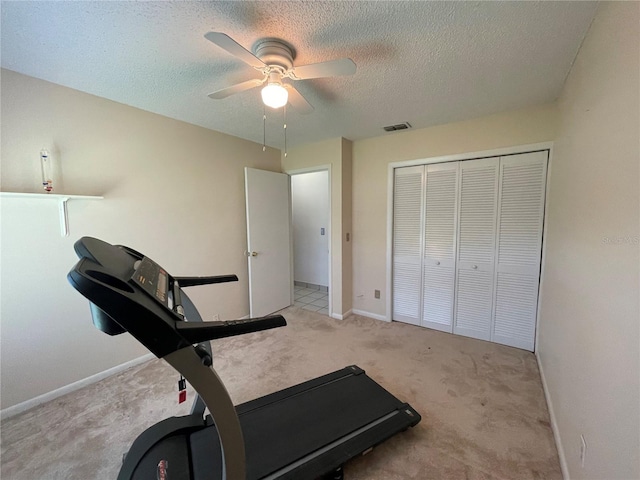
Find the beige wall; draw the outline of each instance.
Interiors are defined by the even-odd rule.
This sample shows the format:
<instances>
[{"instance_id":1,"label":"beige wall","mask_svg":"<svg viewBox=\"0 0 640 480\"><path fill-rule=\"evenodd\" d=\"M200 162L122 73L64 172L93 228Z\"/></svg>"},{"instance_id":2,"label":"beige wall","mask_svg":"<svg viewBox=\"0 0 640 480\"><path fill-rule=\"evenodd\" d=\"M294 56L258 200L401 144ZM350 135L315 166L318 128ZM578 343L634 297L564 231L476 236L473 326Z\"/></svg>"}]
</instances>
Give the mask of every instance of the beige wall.
<instances>
[{"instance_id":1,"label":"beige wall","mask_svg":"<svg viewBox=\"0 0 640 480\"><path fill-rule=\"evenodd\" d=\"M543 142L552 141L555 135L557 122L557 113L554 104L504 113L478 119L388 135L353 142L353 309L382 317L386 315L386 303L387 213L387 196L388 164L394 162L465 153ZM381 299L374 299L375 289L381 290Z\"/></svg>"},{"instance_id":2,"label":"beige wall","mask_svg":"<svg viewBox=\"0 0 640 480\"><path fill-rule=\"evenodd\" d=\"M353 261L351 236L352 228L352 185L353 181L352 168L352 142L345 139L341 139L342 157L342 245L342 311L344 316L352 310L353 284L352 265Z\"/></svg>"},{"instance_id":3,"label":"beige wall","mask_svg":"<svg viewBox=\"0 0 640 480\"><path fill-rule=\"evenodd\" d=\"M640 393L639 235L640 93L640 3L603 3L585 39L568 78L559 102L560 125L553 152L547 218L546 257L542 282L540 327L538 351L556 419L570 478L623 479L640 478ZM579 462L580 434L586 437L587 451L584 469Z\"/></svg>"},{"instance_id":4,"label":"beige wall","mask_svg":"<svg viewBox=\"0 0 640 480\"><path fill-rule=\"evenodd\" d=\"M237 273L241 282L190 289L190 294L207 319L217 313L226 318L248 315L245 212L243 174L244 166L280 171L280 151L271 149L264 153L259 145L8 71L1 70L1 191L40 191L39 149L49 147L62 169L62 178L55 190L64 193L105 195L104 201L69 201L70 237L60 237L56 201L1 198L1 353L2 373L0 394L3 409L148 353L127 335L108 337L92 326L87 302L67 283L66 275L76 261L72 243L84 234L140 249L176 275Z\"/></svg>"},{"instance_id":5,"label":"beige wall","mask_svg":"<svg viewBox=\"0 0 640 480\"><path fill-rule=\"evenodd\" d=\"M326 165L331 165L330 179L331 183L331 274L331 302L329 306L330 314L339 318L347 314L350 309L350 269L351 265L349 261L350 251L350 245L345 245L346 232L345 228L349 226L350 220L350 201L346 192L347 198L344 192L350 190L350 142L340 138L336 138L320 142L300 146L288 150L287 156L282 156L282 170L286 172L294 172L298 170L304 170ZM345 266L345 258L348 263Z\"/></svg>"}]
</instances>

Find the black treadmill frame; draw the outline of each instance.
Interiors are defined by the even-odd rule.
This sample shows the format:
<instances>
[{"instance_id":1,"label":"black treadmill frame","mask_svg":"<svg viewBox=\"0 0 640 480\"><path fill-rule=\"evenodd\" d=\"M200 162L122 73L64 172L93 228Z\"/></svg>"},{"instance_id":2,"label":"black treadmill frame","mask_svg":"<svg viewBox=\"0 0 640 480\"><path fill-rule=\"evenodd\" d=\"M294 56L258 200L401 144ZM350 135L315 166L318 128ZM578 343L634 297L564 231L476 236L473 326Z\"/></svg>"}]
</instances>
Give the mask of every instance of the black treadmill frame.
<instances>
[{"instance_id":1,"label":"black treadmill frame","mask_svg":"<svg viewBox=\"0 0 640 480\"><path fill-rule=\"evenodd\" d=\"M204 365L193 343L286 325L284 319L278 315L245 321L184 323L182 304L173 311L134 281L134 276L140 262L141 253L126 247L114 246L92 237L83 237L74 245L80 259L68 275L69 282L91 302L95 326L111 335L127 331L158 357L166 361L185 377L194 388L202 400L194 411L201 410L204 404L209 409L220 442L222 479L242 480L246 478L245 445L238 415L282 401L306 391L321 388L347 375L364 375L364 371L355 365L234 407L229 394L214 369ZM397 408L388 414L376 419L293 462L263 478L310 479L333 471L350 459L369 450L393 435L417 424L421 419L420 415L407 404L402 402L371 380L378 387L397 402ZM153 446L163 439L180 432L196 431L202 428L212 428L210 420L204 419L198 412L188 416L165 420L145 431L134 443L117 478L123 480L130 478L138 463ZM181 283L193 285L229 281L232 276L220 277L180 277ZM143 261L150 262L169 277L169 288L175 288L177 297L181 297L180 283L145 256ZM197 311L186 295L182 293L187 300L188 308Z\"/></svg>"}]
</instances>

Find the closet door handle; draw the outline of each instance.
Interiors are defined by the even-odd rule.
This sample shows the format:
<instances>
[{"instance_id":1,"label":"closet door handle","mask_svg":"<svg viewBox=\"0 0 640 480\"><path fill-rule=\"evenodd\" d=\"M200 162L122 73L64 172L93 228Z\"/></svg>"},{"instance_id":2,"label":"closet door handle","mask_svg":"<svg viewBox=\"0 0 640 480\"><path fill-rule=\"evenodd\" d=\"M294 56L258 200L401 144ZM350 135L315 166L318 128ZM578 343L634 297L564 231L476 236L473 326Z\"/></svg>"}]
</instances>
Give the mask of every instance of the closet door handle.
<instances>
[{"instance_id":1,"label":"closet door handle","mask_svg":"<svg viewBox=\"0 0 640 480\"><path fill-rule=\"evenodd\" d=\"M440 265L440 261L436 261L436 265Z\"/></svg>"},{"instance_id":2,"label":"closet door handle","mask_svg":"<svg viewBox=\"0 0 640 480\"><path fill-rule=\"evenodd\" d=\"M477 269L479 267L477 265L473 265L472 267L473 269Z\"/></svg>"}]
</instances>

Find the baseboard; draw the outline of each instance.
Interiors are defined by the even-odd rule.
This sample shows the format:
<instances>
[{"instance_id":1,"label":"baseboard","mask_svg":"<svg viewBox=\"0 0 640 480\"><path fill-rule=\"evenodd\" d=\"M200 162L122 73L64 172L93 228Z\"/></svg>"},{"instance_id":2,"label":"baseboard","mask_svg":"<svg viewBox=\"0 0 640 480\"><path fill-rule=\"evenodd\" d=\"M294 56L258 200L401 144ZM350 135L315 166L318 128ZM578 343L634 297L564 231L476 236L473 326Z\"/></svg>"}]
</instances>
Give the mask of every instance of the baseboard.
<instances>
[{"instance_id":1,"label":"baseboard","mask_svg":"<svg viewBox=\"0 0 640 480\"><path fill-rule=\"evenodd\" d=\"M535 354L539 369L543 389L550 417L551 425L558 453L561 468L563 477L566 480L570 480L568 467L564 451L560 437L559 430L547 385L543 369L540 358L539 352L536 352Z\"/></svg>"},{"instance_id":2,"label":"baseboard","mask_svg":"<svg viewBox=\"0 0 640 480\"><path fill-rule=\"evenodd\" d=\"M83 379L25 401L7 408L0 410L0 421L12 417L32 408L89 385L95 383L108 377L155 358L153 354L150 353L116 366Z\"/></svg>"},{"instance_id":3,"label":"baseboard","mask_svg":"<svg viewBox=\"0 0 640 480\"><path fill-rule=\"evenodd\" d=\"M346 313L342 314L332 313L330 316L335 319L342 320L343 320L349 317L353 313L352 310L348 310Z\"/></svg>"},{"instance_id":4,"label":"baseboard","mask_svg":"<svg viewBox=\"0 0 640 480\"><path fill-rule=\"evenodd\" d=\"M353 309L351 313L355 314L387 322L389 322L385 316L361 310L355 309Z\"/></svg>"}]
</instances>

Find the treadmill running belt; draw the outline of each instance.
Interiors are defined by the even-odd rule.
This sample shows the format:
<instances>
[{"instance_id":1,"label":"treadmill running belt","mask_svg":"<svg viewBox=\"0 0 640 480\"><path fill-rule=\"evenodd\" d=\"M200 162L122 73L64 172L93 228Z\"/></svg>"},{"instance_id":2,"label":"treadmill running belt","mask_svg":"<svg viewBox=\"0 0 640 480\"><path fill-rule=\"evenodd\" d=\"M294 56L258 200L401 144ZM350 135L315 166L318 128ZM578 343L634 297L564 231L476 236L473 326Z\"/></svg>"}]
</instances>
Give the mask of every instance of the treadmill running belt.
<instances>
[{"instance_id":1,"label":"treadmill running belt","mask_svg":"<svg viewBox=\"0 0 640 480\"><path fill-rule=\"evenodd\" d=\"M363 373L343 377L293 394L268 403L269 396L238 406L238 410L246 447L247 480L257 480L273 473L355 431L401 408L405 405ZM211 453L211 445L219 449L214 427L192 434L191 447L198 464L193 466L194 479L211 478L212 472L220 472L220 455L213 454L203 455L194 453L205 448ZM258 404L257 408L249 408L253 403ZM206 473L207 477L198 475Z\"/></svg>"}]
</instances>

